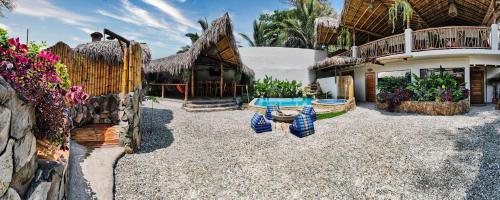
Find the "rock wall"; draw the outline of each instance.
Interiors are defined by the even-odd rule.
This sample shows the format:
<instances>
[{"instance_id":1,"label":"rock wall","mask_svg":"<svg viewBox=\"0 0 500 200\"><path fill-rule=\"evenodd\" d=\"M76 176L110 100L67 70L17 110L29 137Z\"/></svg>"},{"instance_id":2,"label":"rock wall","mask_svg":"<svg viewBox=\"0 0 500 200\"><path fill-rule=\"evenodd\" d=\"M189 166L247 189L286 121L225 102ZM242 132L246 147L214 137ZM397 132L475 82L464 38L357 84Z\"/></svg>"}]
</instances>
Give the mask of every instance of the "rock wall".
<instances>
[{"instance_id":1,"label":"rock wall","mask_svg":"<svg viewBox=\"0 0 500 200\"><path fill-rule=\"evenodd\" d=\"M35 174L42 170L44 165L40 164L36 155L36 139L33 132L35 125L35 114L33 106L22 100L4 79L0 76L0 199L16 200L17 199L63 199L65 195L64 190L51 190L51 188L39 188L36 183L39 179ZM61 170L57 173L51 173L44 176L45 180L52 185L58 185L58 188L66 188L64 180L66 176L65 170ZM56 162L53 164L65 169L66 164ZM62 178L58 179L54 176L57 175Z\"/></svg>"},{"instance_id":2,"label":"rock wall","mask_svg":"<svg viewBox=\"0 0 500 200\"><path fill-rule=\"evenodd\" d=\"M468 100L463 100L458 102L430 102L408 101L404 101L400 106L396 106L394 109L395 112L402 112L415 113L429 115L444 115L448 116L468 113L470 109L470 104ZM384 103L378 103L377 101L376 108L384 110L388 110L388 104Z\"/></svg>"},{"instance_id":3,"label":"rock wall","mask_svg":"<svg viewBox=\"0 0 500 200\"><path fill-rule=\"evenodd\" d=\"M131 153L138 148L141 140L140 131L141 110L140 106L141 102L141 90L137 89L135 91L125 95L117 94L111 94L91 97L87 103L76 107L70 110L70 115L72 122L74 128L81 127L90 124L102 123L119 125L116 131L119 133L121 146L125 147L127 153Z\"/></svg>"}]
</instances>

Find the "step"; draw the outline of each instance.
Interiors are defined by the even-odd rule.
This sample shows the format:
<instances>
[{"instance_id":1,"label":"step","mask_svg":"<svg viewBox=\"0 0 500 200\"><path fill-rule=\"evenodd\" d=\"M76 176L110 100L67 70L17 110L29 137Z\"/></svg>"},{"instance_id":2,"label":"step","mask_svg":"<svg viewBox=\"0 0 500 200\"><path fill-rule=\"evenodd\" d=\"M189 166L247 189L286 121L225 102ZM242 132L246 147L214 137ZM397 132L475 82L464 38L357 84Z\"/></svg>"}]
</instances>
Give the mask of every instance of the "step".
<instances>
[{"instance_id":1,"label":"step","mask_svg":"<svg viewBox=\"0 0 500 200\"><path fill-rule=\"evenodd\" d=\"M232 106L230 107L225 107L207 108L195 108L183 107L183 109L189 112L211 112L224 111L228 111L235 110L239 107L237 106Z\"/></svg>"},{"instance_id":2,"label":"step","mask_svg":"<svg viewBox=\"0 0 500 200\"><path fill-rule=\"evenodd\" d=\"M211 104L193 104L187 103L185 107L192 108L212 108L223 107L227 107L236 106L236 103L234 102L230 102L232 103L227 103Z\"/></svg>"},{"instance_id":3,"label":"step","mask_svg":"<svg viewBox=\"0 0 500 200\"><path fill-rule=\"evenodd\" d=\"M229 103L233 103L237 102L232 98L228 98L230 99L205 99L193 100L189 100L188 99L187 104L218 104Z\"/></svg>"}]
</instances>

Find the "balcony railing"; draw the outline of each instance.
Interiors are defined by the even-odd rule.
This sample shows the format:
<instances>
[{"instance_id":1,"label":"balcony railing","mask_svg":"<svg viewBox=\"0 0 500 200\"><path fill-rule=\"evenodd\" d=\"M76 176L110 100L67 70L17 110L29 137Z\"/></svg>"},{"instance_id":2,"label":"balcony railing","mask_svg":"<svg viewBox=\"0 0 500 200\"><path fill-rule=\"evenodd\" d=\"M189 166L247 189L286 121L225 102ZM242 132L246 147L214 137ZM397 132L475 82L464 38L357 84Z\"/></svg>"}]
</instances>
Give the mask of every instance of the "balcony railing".
<instances>
[{"instance_id":1,"label":"balcony railing","mask_svg":"<svg viewBox=\"0 0 500 200\"><path fill-rule=\"evenodd\" d=\"M458 27L447 27L433 28L414 31L412 33L412 38L413 46L412 51L436 50L437 49L454 49L458 48L463 49L486 49L491 48L490 31L490 27L479 27L462 26Z\"/></svg>"},{"instance_id":2,"label":"balcony railing","mask_svg":"<svg viewBox=\"0 0 500 200\"><path fill-rule=\"evenodd\" d=\"M371 42L365 44L358 47L359 54L357 55L360 57L369 58L373 58L391 55L403 53L405 52L405 43L404 34L400 34L396 35L384 38Z\"/></svg>"}]
</instances>

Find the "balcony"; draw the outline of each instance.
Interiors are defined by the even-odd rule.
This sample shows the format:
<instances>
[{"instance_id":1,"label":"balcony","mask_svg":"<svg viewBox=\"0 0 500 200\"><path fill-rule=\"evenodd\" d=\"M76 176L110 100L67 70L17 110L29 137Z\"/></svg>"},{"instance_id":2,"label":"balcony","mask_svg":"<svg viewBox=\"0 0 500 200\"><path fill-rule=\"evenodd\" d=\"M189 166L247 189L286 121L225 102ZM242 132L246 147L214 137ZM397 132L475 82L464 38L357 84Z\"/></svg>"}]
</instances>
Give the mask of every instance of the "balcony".
<instances>
[{"instance_id":1,"label":"balcony","mask_svg":"<svg viewBox=\"0 0 500 200\"><path fill-rule=\"evenodd\" d=\"M364 58L377 58L400 54L411 54L415 52L438 50L461 49L499 50L500 43L499 27L495 24L490 27L462 26L456 26L432 28L413 31L409 29L405 31L405 33L395 35L370 42L357 47L352 47L353 51L344 52L342 56L350 56Z\"/></svg>"}]
</instances>

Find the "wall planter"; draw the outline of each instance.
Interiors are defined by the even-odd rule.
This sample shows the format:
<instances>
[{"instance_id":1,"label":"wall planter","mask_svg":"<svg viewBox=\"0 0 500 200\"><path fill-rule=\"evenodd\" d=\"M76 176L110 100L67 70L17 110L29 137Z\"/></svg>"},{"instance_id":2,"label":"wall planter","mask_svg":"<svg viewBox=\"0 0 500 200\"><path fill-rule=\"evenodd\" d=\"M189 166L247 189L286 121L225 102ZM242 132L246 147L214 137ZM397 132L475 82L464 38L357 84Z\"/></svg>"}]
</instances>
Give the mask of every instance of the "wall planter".
<instances>
[{"instance_id":1,"label":"wall planter","mask_svg":"<svg viewBox=\"0 0 500 200\"><path fill-rule=\"evenodd\" d=\"M429 115L443 115L447 116L464 114L470 111L470 104L468 100L462 100L457 102L431 102L409 101L405 101L401 103L401 105L394 107L393 112L400 112L415 113ZM375 106L379 109L388 111L390 106L386 103L377 102Z\"/></svg>"}]
</instances>

